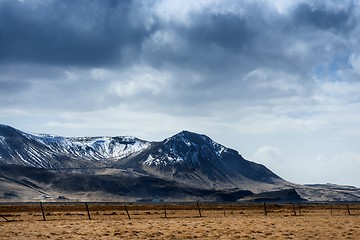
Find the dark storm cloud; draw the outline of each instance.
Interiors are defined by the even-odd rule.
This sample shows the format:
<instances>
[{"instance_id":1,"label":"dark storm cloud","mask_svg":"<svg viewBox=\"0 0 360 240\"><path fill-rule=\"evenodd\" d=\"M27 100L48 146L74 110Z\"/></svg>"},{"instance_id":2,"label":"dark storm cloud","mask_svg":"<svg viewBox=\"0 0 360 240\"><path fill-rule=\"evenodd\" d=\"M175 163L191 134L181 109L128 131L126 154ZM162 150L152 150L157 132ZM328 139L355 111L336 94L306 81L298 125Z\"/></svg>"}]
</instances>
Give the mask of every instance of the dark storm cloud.
<instances>
[{"instance_id":1,"label":"dark storm cloud","mask_svg":"<svg viewBox=\"0 0 360 240\"><path fill-rule=\"evenodd\" d=\"M288 97L299 92L308 92L304 88L310 88L314 69L319 65L327 70L340 51L345 55L353 46L353 31L357 29L355 11L351 6L351 0L346 7L340 4L340 8L325 1L316 5L307 3L293 4L284 12L278 11L271 2L256 1L252 2L230 1L209 2L145 1L128 1L52 0L48 1L28 0L21 1L3 0L0 4L0 63L3 67L2 79L3 89L15 89L18 84L20 90L26 84L32 93L48 89L53 95L54 104L58 104L55 98L71 95L80 97L86 106L100 107L121 104L133 104L140 101L156 106L159 111L168 111L172 104L187 110L189 105L196 106L224 100L245 101ZM81 109L82 105L74 105L69 101L65 101L68 107ZM100 68L100 74L93 74L95 68ZM95 99L101 99L102 104L95 104ZM100 92L100 98L92 97ZM41 77L36 71L44 73Z\"/></svg>"},{"instance_id":2,"label":"dark storm cloud","mask_svg":"<svg viewBox=\"0 0 360 240\"><path fill-rule=\"evenodd\" d=\"M112 64L121 58L121 50L125 47L138 47L146 33L141 27L131 24L129 15L131 11L131 1L118 1L114 0L100 1L87 1L83 0L67 1L58 0L54 1L10 1L0 2L0 61L28 62L44 64L77 65L101 65Z\"/></svg>"},{"instance_id":3,"label":"dark storm cloud","mask_svg":"<svg viewBox=\"0 0 360 240\"><path fill-rule=\"evenodd\" d=\"M232 51L240 51L244 49L249 44L250 44L253 37L253 32L247 24L247 20L239 16L234 15L230 14L204 14L199 16L194 25L187 31L189 41L194 44L198 47L205 48L209 49L213 44L227 50Z\"/></svg>"},{"instance_id":4,"label":"dark storm cloud","mask_svg":"<svg viewBox=\"0 0 360 240\"><path fill-rule=\"evenodd\" d=\"M147 64L157 67L168 63L198 70L220 65L227 68L241 68L248 71L256 66L290 68L293 64L297 68L301 67L296 58L289 59L283 52L286 47L287 42L298 40L308 41L303 34L311 33L311 30L302 30L299 26L313 26L324 30L333 29L337 31L351 31L354 26L351 7L344 9L328 9L306 3L300 4L290 13L291 17L281 16L265 4L235 4L235 8L243 9L242 14L235 11L218 10L210 11L211 7L207 7L200 11L189 14L189 21L186 25L175 21L164 22L163 15L167 12L154 14L152 10L153 5L160 4L162 1L145 4L141 4L137 1L120 1L114 0L94 1L84 0L64 1L60 0L44 1L21 1L5 0L0 3L0 62L28 62L41 64L87 66L109 66L119 64L133 64L127 61L143 61ZM175 37L185 42L186 47L176 51L172 50L178 43L174 41L165 46L161 44L149 45L144 44L158 31L173 32ZM147 17L153 20L150 24L146 23Z\"/></svg>"},{"instance_id":5,"label":"dark storm cloud","mask_svg":"<svg viewBox=\"0 0 360 240\"><path fill-rule=\"evenodd\" d=\"M206 78L206 82L202 82L204 86L200 83L199 88L205 87L210 89L213 84L217 85L222 82L231 81L236 73L238 77L240 72L251 70L258 64L257 60L253 61L254 56L250 56L256 51L256 40L260 34L252 18L248 18L235 13L215 13L206 10L195 14L189 14L189 22L185 24L174 21L164 23L160 16L156 16L153 30L152 37L163 34L165 39L170 35L172 39L166 43L152 39L151 37L145 41L142 48L141 57L146 63L156 68L168 67L170 65L175 66L172 69L193 71ZM186 81L185 77L182 81Z\"/></svg>"},{"instance_id":6,"label":"dark storm cloud","mask_svg":"<svg viewBox=\"0 0 360 240\"><path fill-rule=\"evenodd\" d=\"M312 26L325 30L348 31L353 27L353 23L350 21L352 13L350 5L347 9L328 9L312 7L309 3L305 3L300 5L295 9L294 14L295 24L301 24L305 25Z\"/></svg>"},{"instance_id":7,"label":"dark storm cloud","mask_svg":"<svg viewBox=\"0 0 360 240\"><path fill-rule=\"evenodd\" d=\"M296 41L304 41L308 48L323 47L322 43L310 42L318 40L318 36L313 35L311 40L310 34L318 34L312 29L301 29L300 24L306 25L313 24L312 19L300 20L303 14L298 12L301 7L297 7L288 15L281 15L266 5L256 4L243 6L239 4L238 8L243 10L241 14L235 11L209 11L206 7L203 11L190 14L188 22L184 24L173 21L164 25L161 16L155 20L159 23L153 33L159 30L166 32L174 33L174 38L186 46L174 51L174 46L180 44L176 40L164 46L157 42L152 45L143 45L141 56L147 63L157 68L163 65L173 64L205 73L209 73L209 79L218 74L230 74L239 76L259 67L270 68L299 73L306 75L311 67L319 58L312 56L305 60L287 53ZM330 40L328 43L337 47L342 47L337 43ZM334 17L330 13L327 18ZM234 76L230 78L224 77L230 81Z\"/></svg>"}]
</instances>

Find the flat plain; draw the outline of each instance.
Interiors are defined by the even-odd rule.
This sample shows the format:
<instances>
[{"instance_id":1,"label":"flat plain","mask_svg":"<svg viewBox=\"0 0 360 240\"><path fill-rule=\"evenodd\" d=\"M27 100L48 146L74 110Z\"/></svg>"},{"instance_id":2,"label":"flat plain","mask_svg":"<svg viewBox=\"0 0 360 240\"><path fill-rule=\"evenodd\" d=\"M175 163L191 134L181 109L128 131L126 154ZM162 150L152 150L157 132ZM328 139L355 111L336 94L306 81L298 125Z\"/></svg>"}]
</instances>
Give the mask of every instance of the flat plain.
<instances>
[{"instance_id":1,"label":"flat plain","mask_svg":"<svg viewBox=\"0 0 360 240\"><path fill-rule=\"evenodd\" d=\"M0 204L0 239L121 239L360 239L360 204L347 205L313 204L300 205L294 204L204 204L200 204L198 209L197 203L187 204L126 204L88 204L90 219L84 204L51 204L43 203L44 215L43 215L39 204Z\"/></svg>"}]
</instances>

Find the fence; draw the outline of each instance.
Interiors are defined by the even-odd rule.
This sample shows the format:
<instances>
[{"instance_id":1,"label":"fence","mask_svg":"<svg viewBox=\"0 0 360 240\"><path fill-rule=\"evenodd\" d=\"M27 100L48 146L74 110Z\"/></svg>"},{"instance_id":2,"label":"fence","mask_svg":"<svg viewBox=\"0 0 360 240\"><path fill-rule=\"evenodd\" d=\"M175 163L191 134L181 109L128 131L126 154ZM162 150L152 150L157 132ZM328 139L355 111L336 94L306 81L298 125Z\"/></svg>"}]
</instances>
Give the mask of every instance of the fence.
<instances>
[{"instance_id":1,"label":"fence","mask_svg":"<svg viewBox=\"0 0 360 240\"><path fill-rule=\"evenodd\" d=\"M360 215L360 203L344 203L340 202L328 203L309 203L305 202L299 203L203 203L196 202L190 203L112 203L75 202L77 203L41 202L39 203L28 203L0 204L0 222L21 221L40 221L63 220L83 220L130 219L169 218L190 218L213 217L268 216L292 216L296 217L301 216L339 216L346 215L353 216Z\"/></svg>"}]
</instances>

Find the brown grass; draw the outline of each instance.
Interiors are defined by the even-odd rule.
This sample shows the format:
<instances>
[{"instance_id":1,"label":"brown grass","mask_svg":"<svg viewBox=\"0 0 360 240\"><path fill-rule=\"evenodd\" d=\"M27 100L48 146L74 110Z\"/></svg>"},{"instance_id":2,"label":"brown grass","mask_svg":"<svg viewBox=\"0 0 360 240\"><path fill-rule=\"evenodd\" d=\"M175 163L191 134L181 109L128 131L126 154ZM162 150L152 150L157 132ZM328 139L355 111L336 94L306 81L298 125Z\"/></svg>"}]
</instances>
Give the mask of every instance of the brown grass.
<instances>
[{"instance_id":1,"label":"brown grass","mask_svg":"<svg viewBox=\"0 0 360 240\"><path fill-rule=\"evenodd\" d=\"M335 205L331 209L330 205L323 205L309 204L301 206L301 217L298 205L295 205L297 216L294 215L293 204L267 205L268 215L265 217L263 204L233 204L229 205L209 204L200 204L203 218L200 218L196 204L181 205L177 204L166 204L167 219L165 217L164 204L134 204L126 205L132 220L129 220L122 204L89 204L91 220L88 219L85 204L44 204L46 221L42 220L40 204L25 204L20 205L0 205L0 214L10 221L0 218L0 239L128 239L358 239L360 235L360 210L359 205L350 205L351 215L348 214L346 205Z\"/></svg>"}]
</instances>

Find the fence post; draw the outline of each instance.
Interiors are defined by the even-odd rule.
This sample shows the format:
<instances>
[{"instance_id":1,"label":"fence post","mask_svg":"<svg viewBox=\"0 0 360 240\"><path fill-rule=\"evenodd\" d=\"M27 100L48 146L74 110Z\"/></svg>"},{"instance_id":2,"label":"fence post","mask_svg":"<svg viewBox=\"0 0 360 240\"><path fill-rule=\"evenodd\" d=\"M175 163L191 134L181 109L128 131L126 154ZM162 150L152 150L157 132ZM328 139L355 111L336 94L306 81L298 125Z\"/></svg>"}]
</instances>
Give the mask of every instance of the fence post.
<instances>
[{"instance_id":1,"label":"fence post","mask_svg":"<svg viewBox=\"0 0 360 240\"><path fill-rule=\"evenodd\" d=\"M124 206L125 210L129 219L131 219L130 215L126 206L125 204Z\"/></svg>"},{"instance_id":2,"label":"fence post","mask_svg":"<svg viewBox=\"0 0 360 240\"><path fill-rule=\"evenodd\" d=\"M264 202L264 215L267 216L267 209L266 202Z\"/></svg>"},{"instance_id":3,"label":"fence post","mask_svg":"<svg viewBox=\"0 0 360 240\"><path fill-rule=\"evenodd\" d=\"M200 217L202 217L202 216L199 203L197 201L197 206L199 213Z\"/></svg>"},{"instance_id":4,"label":"fence post","mask_svg":"<svg viewBox=\"0 0 360 240\"><path fill-rule=\"evenodd\" d=\"M42 210L43 221L47 221L46 220L44 209L41 201L40 200L41 212Z\"/></svg>"},{"instance_id":5,"label":"fence post","mask_svg":"<svg viewBox=\"0 0 360 240\"><path fill-rule=\"evenodd\" d=\"M87 213L89 221L90 219L91 221L91 218L89 208L87 203L85 203Z\"/></svg>"},{"instance_id":6,"label":"fence post","mask_svg":"<svg viewBox=\"0 0 360 240\"><path fill-rule=\"evenodd\" d=\"M351 215L350 208L349 210L349 205L347 204L346 203L348 214Z\"/></svg>"},{"instance_id":7,"label":"fence post","mask_svg":"<svg viewBox=\"0 0 360 240\"><path fill-rule=\"evenodd\" d=\"M301 212L301 204L299 202L298 206L299 210L299 215L301 216L302 215Z\"/></svg>"},{"instance_id":8,"label":"fence post","mask_svg":"<svg viewBox=\"0 0 360 240\"><path fill-rule=\"evenodd\" d=\"M293 205L293 208L294 216L297 216L295 206L295 204L291 204Z\"/></svg>"},{"instance_id":9,"label":"fence post","mask_svg":"<svg viewBox=\"0 0 360 240\"><path fill-rule=\"evenodd\" d=\"M333 213L333 203L331 201L330 206L330 212L332 216Z\"/></svg>"}]
</instances>

